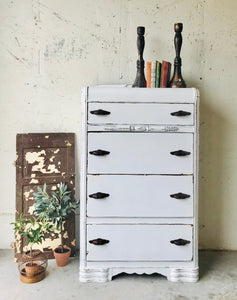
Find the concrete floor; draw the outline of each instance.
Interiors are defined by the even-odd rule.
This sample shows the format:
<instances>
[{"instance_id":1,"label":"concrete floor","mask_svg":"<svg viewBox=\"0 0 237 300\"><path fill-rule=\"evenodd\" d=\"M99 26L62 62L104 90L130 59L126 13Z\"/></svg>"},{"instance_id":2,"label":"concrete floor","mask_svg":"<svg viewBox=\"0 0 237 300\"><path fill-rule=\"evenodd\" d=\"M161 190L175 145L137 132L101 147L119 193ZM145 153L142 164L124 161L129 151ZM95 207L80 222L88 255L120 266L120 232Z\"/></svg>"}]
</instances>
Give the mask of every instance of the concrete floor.
<instances>
[{"instance_id":1,"label":"concrete floor","mask_svg":"<svg viewBox=\"0 0 237 300\"><path fill-rule=\"evenodd\" d=\"M50 260L47 272L47 277L42 281L35 284L23 284L19 279L19 275L17 265L13 260L13 250L0 250L0 300L29 300L67 300L72 299L89 300L93 299L98 300L171 300L210 299L237 300L237 252L226 252L200 251L200 281L197 283L172 283L167 281L164 277L157 275L130 275L122 274L115 277L112 282L104 283L80 283L78 279L78 258L72 258L67 266L63 268L58 268L54 260Z\"/></svg>"}]
</instances>

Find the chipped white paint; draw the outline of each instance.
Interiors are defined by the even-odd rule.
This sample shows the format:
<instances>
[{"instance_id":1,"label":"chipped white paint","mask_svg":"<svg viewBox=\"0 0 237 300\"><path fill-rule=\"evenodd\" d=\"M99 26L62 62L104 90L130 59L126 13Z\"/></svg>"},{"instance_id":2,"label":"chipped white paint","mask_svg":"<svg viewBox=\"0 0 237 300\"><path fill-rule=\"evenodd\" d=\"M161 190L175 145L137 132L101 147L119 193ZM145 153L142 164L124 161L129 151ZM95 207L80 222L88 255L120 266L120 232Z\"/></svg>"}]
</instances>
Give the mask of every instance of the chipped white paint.
<instances>
[{"instance_id":1,"label":"chipped white paint","mask_svg":"<svg viewBox=\"0 0 237 300\"><path fill-rule=\"evenodd\" d=\"M65 143L67 147L71 147L73 145L67 140L66 139Z\"/></svg>"},{"instance_id":2,"label":"chipped white paint","mask_svg":"<svg viewBox=\"0 0 237 300\"><path fill-rule=\"evenodd\" d=\"M30 182L30 184L35 184L39 183L39 180L37 179L32 178Z\"/></svg>"},{"instance_id":3,"label":"chipped white paint","mask_svg":"<svg viewBox=\"0 0 237 300\"><path fill-rule=\"evenodd\" d=\"M60 171L56 168L55 164L49 164L46 170L45 162L46 154L45 150L41 150L40 152L28 152L25 154L25 158L28 163L30 164L35 164L32 166L32 172L36 172L37 171L46 174L56 173L60 173ZM50 162L53 162L55 156L51 156L53 157L50 157ZM30 183L38 183L38 181L32 181L32 179ZM37 164L34 163L39 163Z\"/></svg>"},{"instance_id":4,"label":"chipped white paint","mask_svg":"<svg viewBox=\"0 0 237 300\"><path fill-rule=\"evenodd\" d=\"M57 149L53 152L56 154L61 150L59 149Z\"/></svg>"},{"instance_id":5,"label":"chipped white paint","mask_svg":"<svg viewBox=\"0 0 237 300\"><path fill-rule=\"evenodd\" d=\"M38 152L27 152L25 155L25 160L30 164L32 164L36 162L43 163L44 161L44 157L41 155L46 155L46 154L45 150L42 150Z\"/></svg>"},{"instance_id":6,"label":"chipped white paint","mask_svg":"<svg viewBox=\"0 0 237 300\"><path fill-rule=\"evenodd\" d=\"M27 252L26 251L30 250L29 246L27 245L26 244L23 248L23 252ZM32 248L34 249L34 245Z\"/></svg>"},{"instance_id":7,"label":"chipped white paint","mask_svg":"<svg viewBox=\"0 0 237 300\"><path fill-rule=\"evenodd\" d=\"M57 188L57 186L52 186L51 189L53 191L55 191Z\"/></svg>"},{"instance_id":8,"label":"chipped white paint","mask_svg":"<svg viewBox=\"0 0 237 300\"><path fill-rule=\"evenodd\" d=\"M58 247L61 243L60 234L59 234L58 238L50 239L52 238L46 238L42 243L42 244L37 245L37 247L36 248L42 251L43 251L43 248L51 247L49 248L54 249ZM57 232L56 230L55 232Z\"/></svg>"},{"instance_id":9,"label":"chipped white paint","mask_svg":"<svg viewBox=\"0 0 237 300\"><path fill-rule=\"evenodd\" d=\"M34 212L34 205L30 206L29 205L28 212L28 213L32 215Z\"/></svg>"},{"instance_id":10,"label":"chipped white paint","mask_svg":"<svg viewBox=\"0 0 237 300\"><path fill-rule=\"evenodd\" d=\"M55 157L56 156L52 156L49 158L50 162L54 162L53 161Z\"/></svg>"},{"instance_id":11,"label":"chipped white paint","mask_svg":"<svg viewBox=\"0 0 237 300\"><path fill-rule=\"evenodd\" d=\"M76 239L74 239L71 243L72 246L75 246L76 244Z\"/></svg>"},{"instance_id":12,"label":"chipped white paint","mask_svg":"<svg viewBox=\"0 0 237 300\"><path fill-rule=\"evenodd\" d=\"M29 199L30 192L28 191L27 191L25 192L24 193L25 202L26 201L30 200Z\"/></svg>"},{"instance_id":13,"label":"chipped white paint","mask_svg":"<svg viewBox=\"0 0 237 300\"><path fill-rule=\"evenodd\" d=\"M49 247L52 249L54 249L58 247L61 243L60 232L57 230L55 230L55 234L54 232L51 237L47 238L40 244L35 244L31 247L34 249L38 249L42 251L43 251L44 248L48 248ZM21 239L20 235L19 235L15 243L16 251L18 253L20 253ZM26 244L23 248L23 251L25 251L29 250L29 246L27 245ZM56 235L58 235L57 239L56 236Z\"/></svg>"},{"instance_id":14,"label":"chipped white paint","mask_svg":"<svg viewBox=\"0 0 237 300\"><path fill-rule=\"evenodd\" d=\"M201 106L200 165L200 242L202 248L218 248L237 249L236 218L237 205L236 198L237 189L236 130L236 118L237 112L235 87L236 81L233 70L237 70L236 39L237 20L236 16L237 0L215 1L193 0L171 1L164 0L134 1L96 1L80 0L60 1L54 0L39 2L35 0L30 1L26 0L16 1L1 0L0 10L1 30L1 69L4 75L0 82L0 98L1 106L0 117L1 129L0 134L1 146L0 150L1 166L0 182L4 183L0 206L0 212L11 214L7 218L0 214L0 248L9 248L8 237L12 235L12 227L8 224L14 220L15 200L15 168L8 163L15 158L15 137L17 133L28 132L75 132L78 139L80 126L80 90L86 84L116 84L133 83L135 77L137 53L136 44L136 25L146 25L146 36L144 56L146 61L155 59L173 61L175 55L173 43L174 34L173 22L183 22L182 73L187 85L199 88L202 98ZM77 143L77 151L81 150Z\"/></svg>"},{"instance_id":15,"label":"chipped white paint","mask_svg":"<svg viewBox=\"0 0 237 300\"><path fill-rule=\"evenodd\" d=\"M68 232L66 231L63 235L64 240L65 239L68 238Z\"/></svg>"},{"instance_id":16,"label":"chipped white paint","mask_svg":"<svg viewBox=\"0 0 237 300\"><path fill-rule=\"evenodd\" d=\"M45 174L57 173L61 173L60 172L56 167L54 164L49 164L47 167L48 170L47 170L44 168L43 167L40 171Z\"/></svg>"},{"instance_id":17,"label":"chipped white paint","mask_svg":"<svg viewBox=\"0 0 237 300\"><path fill-rule=\"evenodd\" d=\"M20 251L21 243L21 238L20 234L16 234L15 236L15 240L14 244L16 252L16 253L20 253L21 249Z\"/></svg>"},{"instance_id":18,"label":"chipped white paint","mask_svg":"<svg viewBox=\"0 0 237 300\"><path fill-rule=\"evenodd\" d=\"M60 231L56 230L55 229L55 233L50 237L45 239L46 240L41 243L43 244L37 245L37 249L41 250L42 252L43 248L51 247L49 248L54 249L58 247L61 243L61 235ZM63 236L65 238L67 238L68 237L68 233L66 231ZM63 232L64 230L65 220L63 223ZM56 239L56 235L58 236Z\"/></svg>"},{"instance_id":19,"label":"chipped white paint","mask_svg":"<svg viewBox=\"0 0 237 300\"><path fill-rule=\"evenodd\" d=\"M46 135L45 138L48 139L49 137L49 135Z\"/></svg>"},{"instance_id":20,"label":"chipped white paint","mask_svg":"<svg viewBox=\"0 0 237 300\"><path fill-rule=\"evenodd\" d=\"M32 173L31 176L31 178L35 178L36 176L37 175Z\"/></svg>"},{"instance_id":21,"label":"chipped white paint","mask_svg":"<svg viewBox=\"0 0 237 300\"><path fill-rule=\"evenodd\" d=\"M34 200L33 194L30 198L30 194L34 191L32 189L29 191L24 192L24 195L25 201Z\"/></svg>"}]
</instances>

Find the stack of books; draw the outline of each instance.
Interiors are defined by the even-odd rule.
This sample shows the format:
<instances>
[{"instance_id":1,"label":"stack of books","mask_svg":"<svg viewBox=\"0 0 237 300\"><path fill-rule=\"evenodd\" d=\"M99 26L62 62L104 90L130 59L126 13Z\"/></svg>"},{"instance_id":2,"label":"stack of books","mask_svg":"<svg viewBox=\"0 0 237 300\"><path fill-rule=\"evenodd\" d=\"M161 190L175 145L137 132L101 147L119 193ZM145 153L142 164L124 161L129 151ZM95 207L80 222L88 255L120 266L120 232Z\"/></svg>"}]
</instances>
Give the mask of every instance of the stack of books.
<instances>
[{"instance_id":1,"label":"stack of books","mask_svg":"<svg viewBox=\"0 0 237 300\"><path fill-rule=\"evenodd\" d=\"M146 75L147 84L147 88L164 88L168 87L168 86L170 79L171 63L163 60L161 64L159 61L153 61L151 62L147 62L146 65L146 71L147 77Z\"/></svg>"}]
</instances>

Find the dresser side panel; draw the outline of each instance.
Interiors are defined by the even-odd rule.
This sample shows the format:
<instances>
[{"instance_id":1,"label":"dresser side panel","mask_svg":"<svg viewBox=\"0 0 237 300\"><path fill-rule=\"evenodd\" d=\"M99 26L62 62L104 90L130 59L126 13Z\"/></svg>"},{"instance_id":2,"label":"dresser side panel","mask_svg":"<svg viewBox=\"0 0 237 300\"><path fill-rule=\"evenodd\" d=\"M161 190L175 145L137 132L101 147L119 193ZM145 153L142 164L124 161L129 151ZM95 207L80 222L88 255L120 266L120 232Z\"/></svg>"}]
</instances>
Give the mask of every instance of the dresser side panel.
<instances>
[{"instance_id":1,"label":"dresser side panel","mask_svg":"<svg viewBox=\"0 0 237 300\"><path fill-rule=\"evenodd\" d=\"M84 88L82 91L81 102L81 120L80 145L80 200L80 267L86 267L86 204L87 184L86 179L87 179L86 175L87 171L87 94L88 88Z\"/></svg>"}]
</instances>

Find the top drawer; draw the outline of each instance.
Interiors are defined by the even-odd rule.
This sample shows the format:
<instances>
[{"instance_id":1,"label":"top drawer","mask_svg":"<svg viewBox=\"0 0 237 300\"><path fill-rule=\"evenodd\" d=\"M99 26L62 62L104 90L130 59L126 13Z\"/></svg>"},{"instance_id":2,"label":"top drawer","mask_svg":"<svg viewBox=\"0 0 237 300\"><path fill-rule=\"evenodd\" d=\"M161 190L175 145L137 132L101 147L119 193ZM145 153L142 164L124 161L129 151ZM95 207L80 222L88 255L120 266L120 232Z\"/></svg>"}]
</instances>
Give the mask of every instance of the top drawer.
<instances>
[{"instance_id":1,"label":"top drawer","mask_svg":"<svg viewBox=\"0 0 237 300\"><path fill-rule=\"evenodd\" d=\"M160 124L183 125L194 125L194 104L176 104L170 103L171 104L150 103L88 103L88 123L97 124Z\"/></svg>"}]
</instances>

